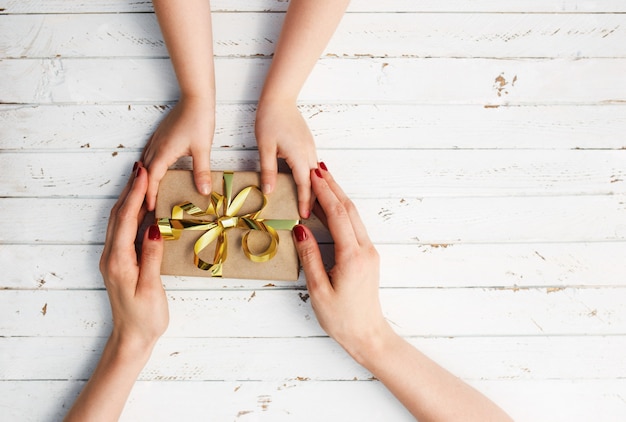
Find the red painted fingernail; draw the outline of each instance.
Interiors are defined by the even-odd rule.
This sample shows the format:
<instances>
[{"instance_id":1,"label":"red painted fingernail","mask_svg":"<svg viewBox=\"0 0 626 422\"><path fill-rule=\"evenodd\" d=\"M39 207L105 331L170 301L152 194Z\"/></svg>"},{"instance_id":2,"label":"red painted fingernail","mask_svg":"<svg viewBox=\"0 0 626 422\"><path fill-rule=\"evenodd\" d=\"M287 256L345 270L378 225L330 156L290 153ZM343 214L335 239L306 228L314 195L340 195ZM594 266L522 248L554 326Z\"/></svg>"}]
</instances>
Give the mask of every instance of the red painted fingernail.
<instances>
[{"instance_id":1,"label":"red painted fingernail","mask_svg":"<svg viewBox=\"0 0 626 422\"><path fill-rule=\"evenodd\" d=\"M319 166L322 170L327 171L328 171L328 169L324 162L319 162Z\"/></svg>"},{"instance_id":2,"label":"red painted fingernail","mask_svg":"<svg viewBox=\"0 0 626 422\"><path fill-rule=\"evenodd\" d=\"M322 178L323 177L320 170L319 169L318 167L316 170L315 168L315 174L320 178Z\"/></svg>"},{"instance_id":3,"label":"red painted fingernail","mask_svg":"<svg viewBox=\"0 0 626 422\"><path fill-rule=\"evenodd\" d=\"M132 170L133 172L136 171L137 167L138 169L138 162L136 161L133 166L133 170Z\"/></svg>"},{"instance_id":4,"label":"red painted fingernail","mask_svg":"<svg viewBox=\"0 0 626 422\"><path fill-rule=\"evenodd\" d=\"M160 229L159 229L158 225L154 224L156 225L151 225L149 228L148 238L151 240L159 240L161 237Z\"/></svg>"},{"instance_id":5,"label":"red painted fingernail","mask_svg":"<svg viewBox=\"0 0 626 422\"><path fill-rule=\"evenodd\" d=\"M142 169L141 167L137 167L135 171L135 177L138 177L140 174Z\"/></svg>"},{"instance_id":6,"label":"red painted fingernail","mask_svg":"<svg viewBox=\"0 0 626 422\"><path fill-rule=\"evenodd\" d=\"M295 233L296 240L300 242L306 240L307 236L305 229L301 225L297 225L293 227L294 235Z\"/></svg>"}]
</instances>

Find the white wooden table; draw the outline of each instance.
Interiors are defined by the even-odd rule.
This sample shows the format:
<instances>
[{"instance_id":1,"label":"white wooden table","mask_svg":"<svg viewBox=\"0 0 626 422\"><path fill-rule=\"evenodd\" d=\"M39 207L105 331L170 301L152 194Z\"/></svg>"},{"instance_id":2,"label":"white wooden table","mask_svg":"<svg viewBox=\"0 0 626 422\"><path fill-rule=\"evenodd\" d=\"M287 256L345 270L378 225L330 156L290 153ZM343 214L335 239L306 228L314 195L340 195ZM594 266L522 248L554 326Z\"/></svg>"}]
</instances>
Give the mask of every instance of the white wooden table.
<instances>
[{"instance_id":1,"label":"white wooden table","mask_svg":"<svg viewBox=\"0 0 626 422\"><path fill-rule=\"evenodd\" d=\"M495 400L519 421L626 421L626 2L619 0L460 1L456 0L355 0L301 95L302 110L316 138L319 154L356 203L382 256L381 298L387 319L412 343ZM56 421L64 415L96 363L111 326L108 301L97 269L108 213L149 135L178 98L178 89L150 2L122 0L0 0L0 419L8 421ZM303 278L295 283L165 277L172 323L133 390L122 419L126 421L280 421L399 421L412 419L378 381L356 364L319 328L307 297ZM211 160L215 169L250 170L259 169L253 126L255 105L287 4L282 0L214 1L213 9L218 95L217 128Z\"/></svg>"}]
</instances>

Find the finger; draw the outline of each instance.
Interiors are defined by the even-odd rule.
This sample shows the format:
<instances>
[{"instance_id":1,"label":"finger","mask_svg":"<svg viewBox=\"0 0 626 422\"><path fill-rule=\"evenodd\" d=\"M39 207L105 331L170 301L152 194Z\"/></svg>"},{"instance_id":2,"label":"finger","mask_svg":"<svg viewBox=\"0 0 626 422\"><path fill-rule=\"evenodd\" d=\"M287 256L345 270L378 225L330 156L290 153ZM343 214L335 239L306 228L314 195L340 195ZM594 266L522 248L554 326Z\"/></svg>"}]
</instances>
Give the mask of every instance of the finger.
<instances>
[{"instance_id":1,"label":"finger","mask_svg":"<svg viewBox=\"0 0 626 422\"><path fill-rule=\"evenodd\" d=\"M160 271L163 254L163 240L159 228L156 224L152 224L144 235L142 246L141 257L140 274L137 289L151 289L156 288L160 290L162 287L160 276Z\"/></svg>"},{"instance_id":2,"label":"finger","mask_svg":"<svg viewBox=\"0 0 626 422\"><path fill-rule=\"evenodd\" d=\"M146 203L148 211L153 211L155 207L159 184L161 180L164 176L168 169L169 165L161 160L154 160L148 170L148 184L146 194Z\"/></svg>"},{"instance_id":3,"label":"finger","mask_svg":"<svg viewBox=\"0 0 626 422\"><path fill-rule=\"evenodd\" d=\"M193 159L193 169L194 179L198 192L203 195L210 195L212 186L212 182L210 166L210 149L201 148L196 150L191 151Z\"/></svg>"},{"instance_id":4,"label":"finger","mask_svg":"<svg viewBox=\"0 0 626 422\"><path fill-rule=\"evenodd\" d=\"M312 211L313 213L328 230L328 223L326 215L323 209L317 200L313 203L313 207Z\"/></svg>"},{"instance_id":5,"label":"finger","mask_svg":"<svg viewBox=\"0 0 626 422\"><path fill-rule=\"evenodd\" d=\"M308 291L316 301L318 296L330 293L332 291L332 287L323 264L319 247L311 231L303 225L295 225L292 232L294 237L296 249L305 274Z\"/></svg>"},{"instance_id":6,"label":"finger","mask_svg":"<svg viewBox=\"0 0 626 422\"><path fill-rule=\"evenodd\" d=\"M292 169L292 173L297 187L298 203L298 207L300 216L305 219L309 218L311 209L311 182L310 169L308 168L297 167Z\"/></svg>"},{"instance_id":7,"label":"finger","mask_svg":"<svg viewBox=\"0 0 626 422\"><path fill-rule=\"evenodd\" d=\"M148 141L142 152L141 159L142 162L145 163L146 167L149 167L152 159L151 146L154 137L154 133Z\"/></svg>"},{"instance_id":8,"label":"finger","mask_svg":"<svg viewBox=\"0 0 626 422\"><path fill-rule=\"evenodd\" d=\"M110 212L110 214L106 232L104 247L103 251L103 255L108 255L110 248L112 236L113 229L116 223L117 215L118 210L126 198L130 189L135 178L137 173L137 169L143 165L140 161L134 163L133 168L130 174L128 181Z\"/></svg>"},{"instance_id":9,"label":"finger","mask_svg":"<svg viewBox=\"0 0 626 422\"><path fill-rule=\"evenodd\" d=\"M320 168L324 177L330 188L335 194L339 201L343 204L347 211L355 233L357 240L361 245L371 243L371 242L367 233L367 229L353 203L336 181L323 162L320 162Z\"/></svg>"},{"instance_id":10,"label":"finger","mask_svg":"<svg viewBox=\"0 0 626 422\"><path fill-rule=\"evenodd\" d=\"M354 231L348 212L344 205L330 188L325 178L328 172L317 169L311 170L311 178L313 189L317 197L317 200L325 213L327 220L328 228L335 243L337 251L349 252L356 247L358 247L358 243Z\"/></svg>"},{"instance_id":11,"label":"finger","mask_svg":"<svg viewBox=\"0 0 626 422\"><path fill-rule=\"evenodd\" d=\"M263 194L268 194L272 192L276 183L277 174L278 170L277 165L277 151L275 143L272 143L271 146L264 146L264 143L259 143L259 150L261 170L261 186Z\"/></svg>"},{"instance_id":12,"label":"finger","mask_svg":"<svg viewBox=\"0 0 626 422\"><path fill-rule=\"evenodd\" d=\"M129 193L122 204L117 211L115 225L112 232L111 248L116 249L121 251L130 249L134 251L134 243L136 238L142 206L144 202L148 182L147 177L147 171L142 167L138 167L136 176L131 186Z\"/></svg>"}]
</instances>

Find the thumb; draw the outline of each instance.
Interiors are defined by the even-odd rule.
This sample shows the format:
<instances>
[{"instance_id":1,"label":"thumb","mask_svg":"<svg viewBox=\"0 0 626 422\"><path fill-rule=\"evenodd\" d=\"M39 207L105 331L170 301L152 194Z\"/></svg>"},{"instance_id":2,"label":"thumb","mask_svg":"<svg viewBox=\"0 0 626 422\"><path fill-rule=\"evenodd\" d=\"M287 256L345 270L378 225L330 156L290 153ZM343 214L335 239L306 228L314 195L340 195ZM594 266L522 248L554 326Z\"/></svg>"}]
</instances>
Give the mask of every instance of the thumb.
<instances>
[{"instance_id":1,"label":"thumb","mask_svg":"<svg viewBox=\"0 0 626 422\"><path fill-rule=\"evenodd\" d=\"M303 225L296 225L293 229L293 233L296 248L299 258L304 270L308 289L310 294L314 297L319 293L326 291L331 288L330 282L324 267L319 247L311 231Z\"/></svg>"},{"instance_id":2,"label":"thumb","mask_svg":"<svg viewBox=\"0 0 626 422\"><path fill-rule=\"evenodd\" d=\"M163 255L163 241L158 225L152 224L144 235L141 257L140 270L140 278L138 282L138 287L148 288L157 287L162 288L160 276L160 272Z\"/></svg>"},{"instance_id":3,"label":"thumb","mask_svg":"<svg viewBox=\"0 0 626 422\"><path fill-rule=\"evenodd\" d=\"M193 163L193 169L194 179L198 192L204 195L208 195L211 193L212 185L212 180L210 166L210 150L198 149L200 150L192 151Z\"/></svg>"}]
</instances>

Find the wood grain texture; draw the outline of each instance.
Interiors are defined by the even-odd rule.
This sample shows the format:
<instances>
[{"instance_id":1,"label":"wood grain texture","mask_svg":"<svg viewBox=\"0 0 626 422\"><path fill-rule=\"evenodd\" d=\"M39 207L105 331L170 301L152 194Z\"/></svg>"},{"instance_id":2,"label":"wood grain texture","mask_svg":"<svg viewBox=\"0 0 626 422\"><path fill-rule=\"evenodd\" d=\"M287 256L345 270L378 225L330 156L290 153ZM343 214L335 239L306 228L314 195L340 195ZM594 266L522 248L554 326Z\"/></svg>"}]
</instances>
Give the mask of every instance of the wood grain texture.
<instances>
[{"instance_id":1,"label":"wood grain texture","mask_svg":"<svg viewBox=\"0 0 626 422\"><path fill-rule=\"evenodd\" d=\"M622 82L626 58L565 60L561 59L516 60L480 59L417 59L397 58L341 60L325 58L319 60L315 69L305 85L300 96L301 103L372 103L473 104L484 106L539 104L573 104L618 103L626 101L626 86ZM8 60L0 61L0 73L6 75L0 86L0 103L92 103L165 102L177 100L178 88L169 59L56 59ZM237 103L256 102L269 64L269 58L246 58L234 59L216 58L217 101L221 103ZM553 77L566 73L568 78Z\"/></svg>"},{"instance_id":2,"label":"wood grain texture","mask_svg":"<svg viewBox=\"0 0 626 422\"><path fill-rule=\"evenodd\" d=\"M502 197L404 198L375 199L371 198L353 199L375 243L431 244L535 242L579 242L622 241L626 240L626 194L612 195ZM31 243L72 244L99 243L103 242L110 209L115 201L111 199L69 198L4 198L0 210L5 215L10 214L15 216L10 220L3 220L0 224L0 243L17 244ZM46 226L45 230L30 223L41 219L41 210L45 210L48 221L68 222ZM327 231L314 226L319 241L328 242L330 238ZM80 230L69 230L77 226Z\"/></svg>"},{"instance_id":3,"label":"wood grain texture","mask_svg":"<svg viewBox=\"0 0 626 422\"><path fill-rule=\"evenodd\" d=\"M626 349L626 84L626 3L620 0L593 1L409 0L354 0L300 96L299 107L316 140L318 154L356 203L381 257L381 299L387 320L411 343L495 400L518 421L619 421L626 412ZM24 421L61 420L93 369L111 328L110 309L98 266L109 211L150 135L177 101L178 89L150 1L106 0L0 1L0 269L0 413L3 419ZM407 421L412 419L388 391L320 330L302 276L295 282L163 277L173 318L133 391L121 420ZM256 103L288 3L281 0L213 0L218 101L211 163L215 169L258 170L259 164L254 129ZM333 265L333 239L315 218L308 222L318 238L327 267ZM192 160L184 157L176 166L189 169Z\"/></svg>"},{"instance_id":4,"label":"wood grain texture","mask_svg":"<svg viewBox=\"0 0 626 422\"><path fill-rule=\"evenodd\" d=\"M466 196L591 195L626 194L626 151L596 150L548 150L538 156L535 151L487 150L407 150L400 158L394 150L330 150L318 152L345 190L355 197L400 198ZM112 152L57 153L51 161L49 152L27 154L6 152L0 156L0 168L6 169L6 175L0 183L0 195L16 197L46 197L55 196L78 197L116 197L127 182L134 161L140 159L140 154L120 148ZM212 152L212 167L217 170L259 171L258 152L254 150L233 152L225 149ZM362 182L365 177L372 179L365 187ZM67 173L68 165L75 169L71 175ZM370 168L373 161L378 161L376 168ZM103 170L94 173L94 167Z\"/></svg>"},{"instance_id":5,"label":"wood grain texture","mask_svg":"<svg viewBox=\"0 0 626 422\"><path fill-rule=\"evenodd\" d=\"M626 286L626 265L622 264L624 245L620 242L596 242L592 243L448 244L376 244L382 261L381 287L421 288L426 287L504 287L513 289L523 287L543 287L554 290L569 286ZM5 269L0 280L0 289L44 289L48 290L103 289L102 277L96 270L102 249L102 245L42 245L24 244L5 247L0 257L0 266ZM164 285L168 291L183 290L264 289L291 289L302 290L305 286L303 273L297 283L283 282L261 283L257 280L220 281L183 277L164 277ZM332 261L332 245L321 244L322 252L326 262Z\"/></svg>"},{"instance_id":6,"label":"wood grain texture","mask_svg":"<svg viewBox=\"0 0 626 422\"><path fill-rule=\"evenodd\" d=\"M312 415L329 420L363 420L392 418L396 421L413 421L377 381L360 381L349 383L341 381L273 380L269 381L205 382L155 381L138 381L120 421L134 421L145 417L155 421L169 421L177 419L183 411L190 419L239 420L309 420ZM554 421L553 409L558 408L558 415L568 420L590 420L595 418L611 420L625 411L622 392L626 386L622 379L577 381L557 380L529 380L475 381L471 384L505 407L517 421ZM61 419L83 385L82 381L0 381L0 406L7 409L7 416L24 421L38 421L48 418ZM38 406L34 409L31 400L38 397ZM145 409L143 403L152 403ZM17 397L9 402L9 397Z\"/></svg>"},{"instance_id":7,"label":"wood grain texture","mask_svg":"<svg viewBox=\"0 0 626 422\"><path fill-rule=\"evenodd\" d=\"M626 11L626 6L619 0L605 0L601 2L594 2L582 0L528 0L522 3L512 2L504 2L497 0L475 0L471 2L460 0L422 0L418 2L411 0L389 0L382 3L375 0L352 0L349 7L348 12L376 12L380 13L413 12L427 11L432 12L516 12L587 13L616 13ZM92 1L76 0L50 0L43 2L32 0L0 0L0 7L3 13L92 13L105 12L114 13L153 12L151 2L132 0L96 0ZM246 11L258 12L277 11L285 11L288 4L285 0L211 0L212 11L229 11L233 12Z\"/></svg>"},{"instance_id":8,"label":"wood grain texture","mask_svg":"<svg viewBox=\"0 0 626 422\"><path fill-rule=\"evenodd\" d=\"M382 289L380 293L384 314L397 332L404 336L498 336L513 335L526 336L583 335L587 333L598 335L622 335L626 327L626 288L622 287L604 288L566 288L562 289L520 288ZM286 290L226 290L220 291L177 291L168 293L171 319L166 337L307 337L325 335L316 320L309 301L303 300L298 291ZM9 290L0 295L0 327L5 336L105 336L111 329L110 311L106 291L31 291Z\"/></svg>"},{"instance_id":9,"label":"wood grain texture","mask_svg":"<svg viewBox=\"0 0 626 422\"><path fill-rule=\"evenodd\" d=\"M182 338L166 337L159 342L140 377L140 381L206 381L221 382L252 381L265 379L286 380L306 379L313 381L371 381L372 374L357 364L332 339L315 337L301 338ZM518 337L514 336L486 337L409 337L408 341L466 380L548 380L568 377L576 381L622 378L626 375L626 364L614 365L614 359L619 359L626 345L626 336L562 336L550 338L545 336ZM87 380L96 365L106 340L102 337L30 337L0 339L0 350L13 364L0 369L2 379L11 381L46 380ZM83 361L85 365L77 366L76 361Z\"/></svg>"},{"instance_id":10,"label":"wood grain texture","mask_svg":"<svg viewBox=\"0 0 626 422\"><path fill-rule=\"evenodd\" d=\"M579 14L527 14L407 13L387 14L382 21L380 13L347 13L323 54L330 57L422 57L553 58L626 57L626 46L618 40L624 39L626 28L626 16L618 14L583 15ZM164 57L168 56L155 16L151 14L108 14L95 14L11 15L3 19L8 36L0 40L0 58L147 57ZM213 13L214 53L217 57L272 56L284 17L283 13L241 13Z\"/></svg>"},{"instance_id":11,"label":"wood grain texture","mask_svg":"<svg viewBox=\"0 0 626 422\"><path fill-rule=\"evenodd\" d=\"M581 149L626 149L626 141L617 134L626 132L626 113L623 105L541 105L488 108L478 105L427 105L417 104L401 105L379 104L316 104L299 106L314 136L319 150L357 150L376 149L380 150L445 149L525 149L534 150ZM0 105L0 151L84 151L103 149L112 152L124 150L140 151L166 113L172 108L170 103L150 105L137 104L59 105ZM255 104L219 104L216 113L216 131L212 148L232 150L256 149L256 140L254 134Z\"/></svg>"}]
</instances>

